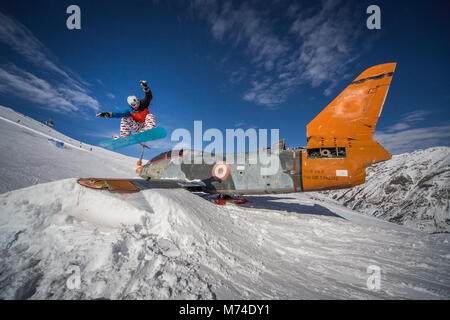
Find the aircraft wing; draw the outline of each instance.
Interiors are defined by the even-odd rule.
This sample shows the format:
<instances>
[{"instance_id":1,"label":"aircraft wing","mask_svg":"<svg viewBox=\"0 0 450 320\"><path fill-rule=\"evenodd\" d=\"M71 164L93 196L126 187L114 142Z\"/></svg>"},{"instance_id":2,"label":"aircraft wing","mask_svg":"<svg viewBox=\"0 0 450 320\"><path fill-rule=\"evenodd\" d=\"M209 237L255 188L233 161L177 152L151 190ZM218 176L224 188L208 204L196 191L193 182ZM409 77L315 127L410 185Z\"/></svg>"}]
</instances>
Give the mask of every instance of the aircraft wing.
<instances>
[{"instance_id":1,"label":"aircraft wing","mask_svg":"<svg viewBox=\"0 0 450 320\"><path fill-rule=\"evenodd\" d=\"M76 181L82 186L94 189L103 190L115 193L133 193L148 189L170 189L183 188L192 191L201 191L203 184L200 182L193 181L175 180L168 179L156 180L132 179L96 178L81 178Z\"/></svg>"}]
</instances>

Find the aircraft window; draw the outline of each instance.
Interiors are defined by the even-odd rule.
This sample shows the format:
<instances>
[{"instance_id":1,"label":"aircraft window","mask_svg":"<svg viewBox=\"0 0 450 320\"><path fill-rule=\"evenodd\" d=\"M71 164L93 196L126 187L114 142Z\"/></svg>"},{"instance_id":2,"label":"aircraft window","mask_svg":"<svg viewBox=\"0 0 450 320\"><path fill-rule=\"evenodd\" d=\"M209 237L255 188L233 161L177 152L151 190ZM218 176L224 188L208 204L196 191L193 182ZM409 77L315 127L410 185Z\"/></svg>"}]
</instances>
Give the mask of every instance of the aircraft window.
<instances>
[{"instance_id":1,"label":"aircraft window","mask_svg":"<svg viewBox=\"0 0 450 320\"><path fill-rule=\"evenodd\" d=\"M346 148L344 147L334 147L332 148L315 148L307 149L307 154L308 158L345 158L346 156Z\"/></svg>"},{"instance_id":2,"label":"aircraft window","mask_svg":"<svg viewBox=\"0 0 450 320\"><path fill-rule=\"evenodd\" d=\"M168 152L167 153L167 158L169 159L173 158L180 157L183 155L183 149L179 150L172 150Z\"/></svg>"},{"instance_id":3,"label":"aircraft window","mask_svg":"<svg viewBox=\"0 0 450 320\"><path fill-rule=\"evenodd\" d=\"M158 155L151 159L150 163L156 162L162 160L166 158L166 152L164 153L162 153Z\"/></svg>"}]
</instances>

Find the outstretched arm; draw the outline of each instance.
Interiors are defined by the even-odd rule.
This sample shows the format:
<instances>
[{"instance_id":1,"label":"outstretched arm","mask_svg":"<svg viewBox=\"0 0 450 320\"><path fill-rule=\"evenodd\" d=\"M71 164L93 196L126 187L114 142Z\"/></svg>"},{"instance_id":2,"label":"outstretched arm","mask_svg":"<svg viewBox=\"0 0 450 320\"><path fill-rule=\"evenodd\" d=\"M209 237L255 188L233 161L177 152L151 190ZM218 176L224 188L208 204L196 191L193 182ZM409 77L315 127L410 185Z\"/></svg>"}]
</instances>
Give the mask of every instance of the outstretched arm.
<instances>
[{"instance_id":1,"label":"outstretched arm","mask_svg":"<svg viewBox=\"0 0 450 320\"><path fill-rule=\"evenodd\" d=\"M112 117L112 113L110 112L102 112L97 114L96 113L96 117L110 118Z\"/></svg>"},{"instance_id":2,"label":"outstretched arm","mask_svg":"<svg viewBox=\"0 0 450 320\"><path fill-rule=\"evenodd\" d=\"M96 117L111 118L126 117L130 116L130 113L128 108L125 108L117 112L103 112L96 114Z\"/></svg>"},{"instance_id":3,"label":"outstretched arm","mask_svg":"<svg viewBox=\"0 0 450 320\"><path fill-rule=\"evenodd\" d=\"M142 108L143 109L148 107L149 106L152 99L152 92L148 86L146 81L141 79L140 84L143 89L145 93L145 97L144 98L140 100L140 108Z\"/></svg>"},{"instance_id":4,"label":"outstretched arm","mask_svg":"<svg viewBox=\"0 0 450 320\"><path fill-rule=\"evenodd\" d=\"M113 112L111 113L111 117L114 118L126 117L130 116L130 111L129 107L127 107L117 112Z\"/></svg>"}]
</instances>

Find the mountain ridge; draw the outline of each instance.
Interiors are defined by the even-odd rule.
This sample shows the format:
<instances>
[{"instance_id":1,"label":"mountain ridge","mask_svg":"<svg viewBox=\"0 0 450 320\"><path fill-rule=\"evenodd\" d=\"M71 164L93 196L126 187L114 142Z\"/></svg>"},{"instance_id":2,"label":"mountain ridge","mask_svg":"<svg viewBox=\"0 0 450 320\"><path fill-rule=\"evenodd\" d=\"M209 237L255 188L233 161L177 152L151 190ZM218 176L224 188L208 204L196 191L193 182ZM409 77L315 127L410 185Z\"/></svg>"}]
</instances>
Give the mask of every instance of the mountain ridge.
<instances>
[{"instance_id":1,"label":"mountain ridge","mask_svg":"<svg viewBox=\"0 0 450 320\"><path fill-rule=\"evenodd\" d=\"M391 160L371 165L366 170L366 183L349 189L320 192L350 208L359 212L425 232L433 233L438 232L450 232L450 211L449 207L450 191L450 147L442 146L418 150L393 156Z\"/></svg>"}]
</instances>

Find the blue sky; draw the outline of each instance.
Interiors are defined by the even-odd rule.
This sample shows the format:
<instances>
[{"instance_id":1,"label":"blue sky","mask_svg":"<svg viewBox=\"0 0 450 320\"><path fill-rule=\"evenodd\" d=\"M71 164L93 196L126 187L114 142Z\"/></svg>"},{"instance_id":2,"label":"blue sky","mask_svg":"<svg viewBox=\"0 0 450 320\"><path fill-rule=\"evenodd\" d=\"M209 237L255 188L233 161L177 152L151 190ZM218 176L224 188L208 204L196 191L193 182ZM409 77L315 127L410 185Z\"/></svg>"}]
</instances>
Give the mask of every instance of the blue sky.
<instances>
[{"instance_id":1,"label":"blue sky","mask_svg":"<svg viewBox=\"0 0 450 320\"><path fill-rule=\"evenodd\" d=\"M154 95L151 111L156 117L158 124L171 131L177 128L193 130L193 120L202 120L204 129L217 128L225 132L225 128L280 128L280 137L286 138L288 146L306 146L306 125L360 73L372 65L390 62L398 63L383 111L377 126L375 138L394 154L437 145L450 145L450 113L449 108L450 6L447 1L416 2L406 1L219 1L210 0L182 1L131 1L26 1L2 2L0 9L0 103L41 121L53 117L57 130L82 141L96 145L119 132L119 119L97 119L94 114L101 111L116 111L126 106L126 99L129 94L143 95L138 83L142 78L148 81ZM81 30L67 30L66 25L66 7L76 3L81 9ZM376 3L381 9L381 30L367 30L366 25L366 7ZM148 157L170 148L170 142L166 139L154 142ZM120 152L138 157L139 147L129 147Z\"/></svg>"}]
</instances>

